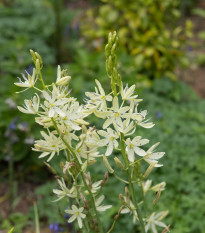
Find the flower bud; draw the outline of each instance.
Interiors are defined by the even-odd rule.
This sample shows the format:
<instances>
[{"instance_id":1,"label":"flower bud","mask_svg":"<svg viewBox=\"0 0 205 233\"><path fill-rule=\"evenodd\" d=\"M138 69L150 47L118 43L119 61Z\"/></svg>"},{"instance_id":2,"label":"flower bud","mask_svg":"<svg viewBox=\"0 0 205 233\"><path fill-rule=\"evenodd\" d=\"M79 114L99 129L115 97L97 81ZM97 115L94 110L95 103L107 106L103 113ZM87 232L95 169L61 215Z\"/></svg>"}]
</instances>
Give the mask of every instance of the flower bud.
<instances>
[{"instance_id":1,"label":"flower bud","mask_svg":"<svg viewBox=\"0 0 205 233\"><path fill-rule=\"evenodd\" d=\"M153 169L155 167L156 163L152 163L147 169L145 172L145 173L143 177L143 178L147 178Z\"/></svg>"},{"instance_id":2,"label":"flower bud","mask_svg":"<svg viewBox=\"0 0 205 233\"><path fill-rule=\"evenodd\" d=\"M60 86L65 86L70 82L71 78L71 76L66 76L61 78L55 83Z\"/></svg>"},{"instance_id":3,"label":"flower bud","mask_svg":"<svg viewBox=\"0 0 205 233\"><path fill-rule=\"evenodd\" d=\"M106 156L104 154L103 159L103 161L105 165L108 170L109 173L113 174L114 172L114 171L110 165Z\"/></svg>"},{"instance_id":4,"label":"flower bud","mask_svg":"<svg viewBox=\"0 0 205 233\"><path fill-rule=\"evenodd\" d=\"M166 183L164 182L162 182L152 187L151 190L156 191L156 192L160 190L161 191L163 191L165 189Z\"/></svg>"},{"instance_id":5,"label":"flower bud","mask_svg":"<svg viewBox=\"0 0 205 233\"><path fill-rule=\"evenodd\" d=\"M36 59L36 64L35 62L36 68L36 73L39 74L41 69L40 67L40 63L39 59Z\"/></svg>"},{"instance_id":6,"label":"flower bud","mask_svg":"<svg viewBox=\"0 0 205 233\"><path fill-rule=\"evenodd\" d=\"M116 164L120 169L124 170L125 168L121 161L116 157L114 157L114 160Z\"/></svg>"}]
</instances>

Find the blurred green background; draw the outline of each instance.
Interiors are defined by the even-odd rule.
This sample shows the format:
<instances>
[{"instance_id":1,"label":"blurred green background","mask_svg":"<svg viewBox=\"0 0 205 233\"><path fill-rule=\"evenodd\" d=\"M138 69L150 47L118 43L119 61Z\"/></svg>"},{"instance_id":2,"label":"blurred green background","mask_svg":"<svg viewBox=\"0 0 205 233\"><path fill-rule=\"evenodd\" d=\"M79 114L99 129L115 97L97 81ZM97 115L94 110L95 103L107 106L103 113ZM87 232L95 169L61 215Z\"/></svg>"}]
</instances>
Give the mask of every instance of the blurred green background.
<instances>
[{"instance_id":1,"label":"blurred green background","mask_svg":"<svg viewBox=\"0 0 205 233\"><path fill-rule=\"evenodd\" d=\"M64 213L59 214L59 209L65 209L64 202L59 206L51 201L55 199L51 190L56 187L55 179L36 154L31 150L34 140L40 137L40 129L35 123L33 117L22 115L15 106L22 104L25 98L30 98L32 91L24 92L19 95L14 93L20 89L12 85L23 72L32 72L32 60L28 49L36 50L42 57L44 61L43 75L47 83L51 82L56 79L56 69L58 64L68 69L72 79L72 92L83 104L84 92L93 89L95 77L106 87L110 84L106 75L104 49L108 32L117 30L119 37L118 55L119 61L119 69L124 83L136 84L139 96L144 100L140 107L148 110L150 119L157 125L152 130L138 129L136 134L149 139L152 143L161 142L160 149L166 152L163 162L164 166L152 173L152 179L156 182L167 181L166 191L161 196L157 208L171 211L165 222L171 225L171 233L205 233L205 207L205 184L204 180L205 170L205 32L205 2L201 0L101 0L57 0L0 0L0 7L0 155L0 232L4 233L14 225L16 233L34 233L34 224L33 203L37 201L42 232L53 232L58 233L63 227L65 232L72 232L65 222ZM119 203L118 195L122 187L110 178L105 193L109 202L115 203L117 207L103 216L105 227L109 226ZM136 232L132 225L128 225L128 218L121 216L113 232ZM100 178L105 168L101 164L95 169L97 173L96 178ZM56 158L52 162L52 166L59 170L60 159ZM98 128L102 124L92 119Z\"/></svg>"}]
</instances>

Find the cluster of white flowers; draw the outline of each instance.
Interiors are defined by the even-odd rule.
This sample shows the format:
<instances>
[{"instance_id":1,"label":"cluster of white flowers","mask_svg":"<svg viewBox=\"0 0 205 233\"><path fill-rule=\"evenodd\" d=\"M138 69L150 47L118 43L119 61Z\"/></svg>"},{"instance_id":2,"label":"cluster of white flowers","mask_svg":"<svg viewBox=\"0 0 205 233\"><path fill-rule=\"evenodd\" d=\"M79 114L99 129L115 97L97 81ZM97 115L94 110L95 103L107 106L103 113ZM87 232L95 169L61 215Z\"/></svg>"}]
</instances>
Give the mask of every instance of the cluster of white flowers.
<instances>
[{"instance_id":1,"label":"cluster of white flowers","mask_svg":"<svg viewBox=\"0 0 205 233\"><path fill-rule=\"evenodd\" d=\"M95 92L86 92L85 104L81 105L76 98L71 97L69 88L70 76L58 66L56 82L50 85L45 85L41 74L42 62L40 55L31 51L32 56L36 67L33 71L32 76L27 74L28 78L23 74L24 81L19 81L16 85L27 89L34 88L38 91L33 98L24 101L25 105L17 108L23 113L36 115L35 121L45 129L41 133L43 138L35 141L33 150L41 153L39 158L47 158L47 163L57 155L66 156L67 161L64 165L63 172L65 176L68 175L67 182L63 178L57 179L60 189L54 189L53 191L59 201L63 198L72 199L66 212L71 216L68 221L70 223L76 220L81 229L84 223L86 227L92 226L93 228L97 227L99 232L103 232L98 212L104 211L112 207L111 205L103 205L102 203L106 197L102 194L102 190L108 178L108 173L106 173L103 180L92 182L90 174L87 170L90 165L95 164L96 160L102 157L109 172L121 181L129 185L125 196L121 195L122 204L118 214L133 214L133 222L139 221L142 233L147 232L151 229L155 233L156 232L156 226L166 227L166 225L160 221L162 212L156 215L154 211L149 217L141 216L137 201L136 201L133 184L137 182L142 188L144 196L149 189L158 192L164 190L165 186L164 182L151 187L152 180L144 181L143 178L148 176L153 168L163 166L159 163L159 159L163 157L164 152L154 152L159 143L152 145L148 150L146 146L150 141L134 134L137 126L145 128L152 128L155 124L146 120L147 111L139 111L138 105L142 101L135 93L135 85L123 87L118 74L116 80L112 79L111 82L112 91L107 95L100 82L96 80ZM86 118L92 114L104 121L102 128L98 130L94 127L89 127ZM113 158L118 167L126 174L126 178L121 178L116 174L116 170L111 167L106 156ZM143 161L147 162L149 166L145 172L144 177L137 165ZM116 39L116 35L111 38L107 48L107 54L109 54L109 50ZM34 86L38 80L42 83L43 89L41 90ZM124 163L118 158L113 156L114 153L118 154L121 153ZM136 173L137 170L138 178L135 177Z\"/></svg>"}]
</instances>

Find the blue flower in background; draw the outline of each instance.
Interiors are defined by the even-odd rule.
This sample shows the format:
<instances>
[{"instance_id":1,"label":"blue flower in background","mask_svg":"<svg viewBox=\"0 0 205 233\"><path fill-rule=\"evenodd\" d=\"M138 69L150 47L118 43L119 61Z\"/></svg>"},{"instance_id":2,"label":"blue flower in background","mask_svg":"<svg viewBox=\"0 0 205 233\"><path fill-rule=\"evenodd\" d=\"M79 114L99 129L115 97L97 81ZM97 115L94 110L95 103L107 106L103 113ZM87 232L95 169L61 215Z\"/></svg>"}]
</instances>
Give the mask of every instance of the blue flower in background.
<instances>
[{"instance_id":1,"label":"blue flower in background","mask_svg":"<svg viewBox=\"0 0 205 233\"><path fill-rule=\"evenodd\" d=\"M156 117L160 119L161 117L162 119L163 115L161 112L157 112L156 115Z\"/></svg>"},{"instance_id":2,"label":"blue flower in background","mask_svg":"<svg viewBox=\"0 0 205 233\"><path fill-rule=\"evenodd\" d=\"M16 123L18 122L18 118L16 118L18 117L14 118L12 122L10 123L8 128L11 130L15 130L17 128Z\"/></svg>"},{"instance_id":3,"label":"blue flower in background","mask_svg":"<svg viewBox=\"0 0 205 233\"><path fill-rule=\"evenodd\" d=\"M64 217L67 221L70 217L70 216L67 212L64 216Z\"/></svg>"},{"instance_id":4,"label":"blue flower in background","mask_svg":"<svg viewBox=\"0 0 205 233\"><path fill-rule=\"evenodd\" d=\"M49 229L51 230L55 233L63 232L64 230L62 227L61 229L58 223L54 223L49 225Z\"/></svg>"}]
</instances>

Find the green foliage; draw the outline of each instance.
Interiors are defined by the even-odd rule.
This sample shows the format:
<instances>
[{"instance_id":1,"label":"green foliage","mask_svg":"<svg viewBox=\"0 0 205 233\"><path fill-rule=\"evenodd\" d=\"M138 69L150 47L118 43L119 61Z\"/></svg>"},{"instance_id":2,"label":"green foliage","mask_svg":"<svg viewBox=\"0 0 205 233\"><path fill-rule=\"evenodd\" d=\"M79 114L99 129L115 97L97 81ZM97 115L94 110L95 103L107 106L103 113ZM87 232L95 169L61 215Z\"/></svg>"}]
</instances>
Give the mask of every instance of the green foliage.
<instances>
[{"instance_id":1,"label":"green foliage","mask_svg":"<svg viewBox=\"0 0 205 233\"><path fill-rule=\"evenodd\" d=\"M195 232L204 232L205 224L201 221L201 217L205 214L204 207L204 195L205 191L203 178L205 166L204 166L205 126L205 101L198 98L191 88L180 82L173 82L169 80L156 80L151 91L146 91L143 94L146 108L148 108L153 119L156 124L150 134L150 140L161 141L162 150L167 151L166 157L163 158L164 166L157 173L153 171L153 180L159 181L163 178L167 183L167 191L161 197L162 199L159 203L159 209L169 207L170 212L168 222L171 226L172 232L182 233Z\"/></svg>"},{"instance_id":2,"label":"green foliage","mask_svg":"<svg viewBox=\"0 0 205 233\"><path fill-rule=\"evenodd\" d=\"M39 51L45 58L45 63L49 64L55 62L55 54L52 48L46 43L54 32L55 26L55 21L54 14L52 10L51 6L48 1L44 1L39 0L33 1L15 0L8 5L0 3L0 29L1 33L0 38L0 62L1 64L0 73L4 72L8 72L13 74L17 74L21 73L23 69L30 64L30 57L28 53L29 49L34 49Z\"/></svg>"},{"instance_id":3,"label":"green foliage","mask_svg":"<svg viewBox=\"0 0 205 233\"><path fill-rule=\"evenodd\" d=\"M102 46L101 39L105 40L109 31L118 30L119 42L124 49L134 56L135 66L137 66L139 70L139 74L147 76L151 78L166 76L174 78L173 70L179 62L184 65L187 64L183 49L186 41L186 38L191 36L192 23L189 21L186 22L186 29L175 26L180 16L179 5L179 1L177 0L160 1L144 0L134 1L136 0L122 1L118 0L106 1L104 0L105 3L96 9L96 8L88 10L82 29L84 36L92 40L95 39L94 43L97 47Z\"/></svg>"},{"instance_id":4,"label":"green foliage","mask_svg":"<svg viewBox=\"0 0 205 233\"><path fill-rule=\"evenodd\" d=\"M15 212L17 213L14 213L10 214L8 218L7 219L3 219L0 226L1 226L1 229L9 229L13 226L14 226L14 230L13 228L7 233L14 232L15 229L15 233L22 233L23 227L28 224L28 216L21 213Z\"/></svg>"}]
</instances>

